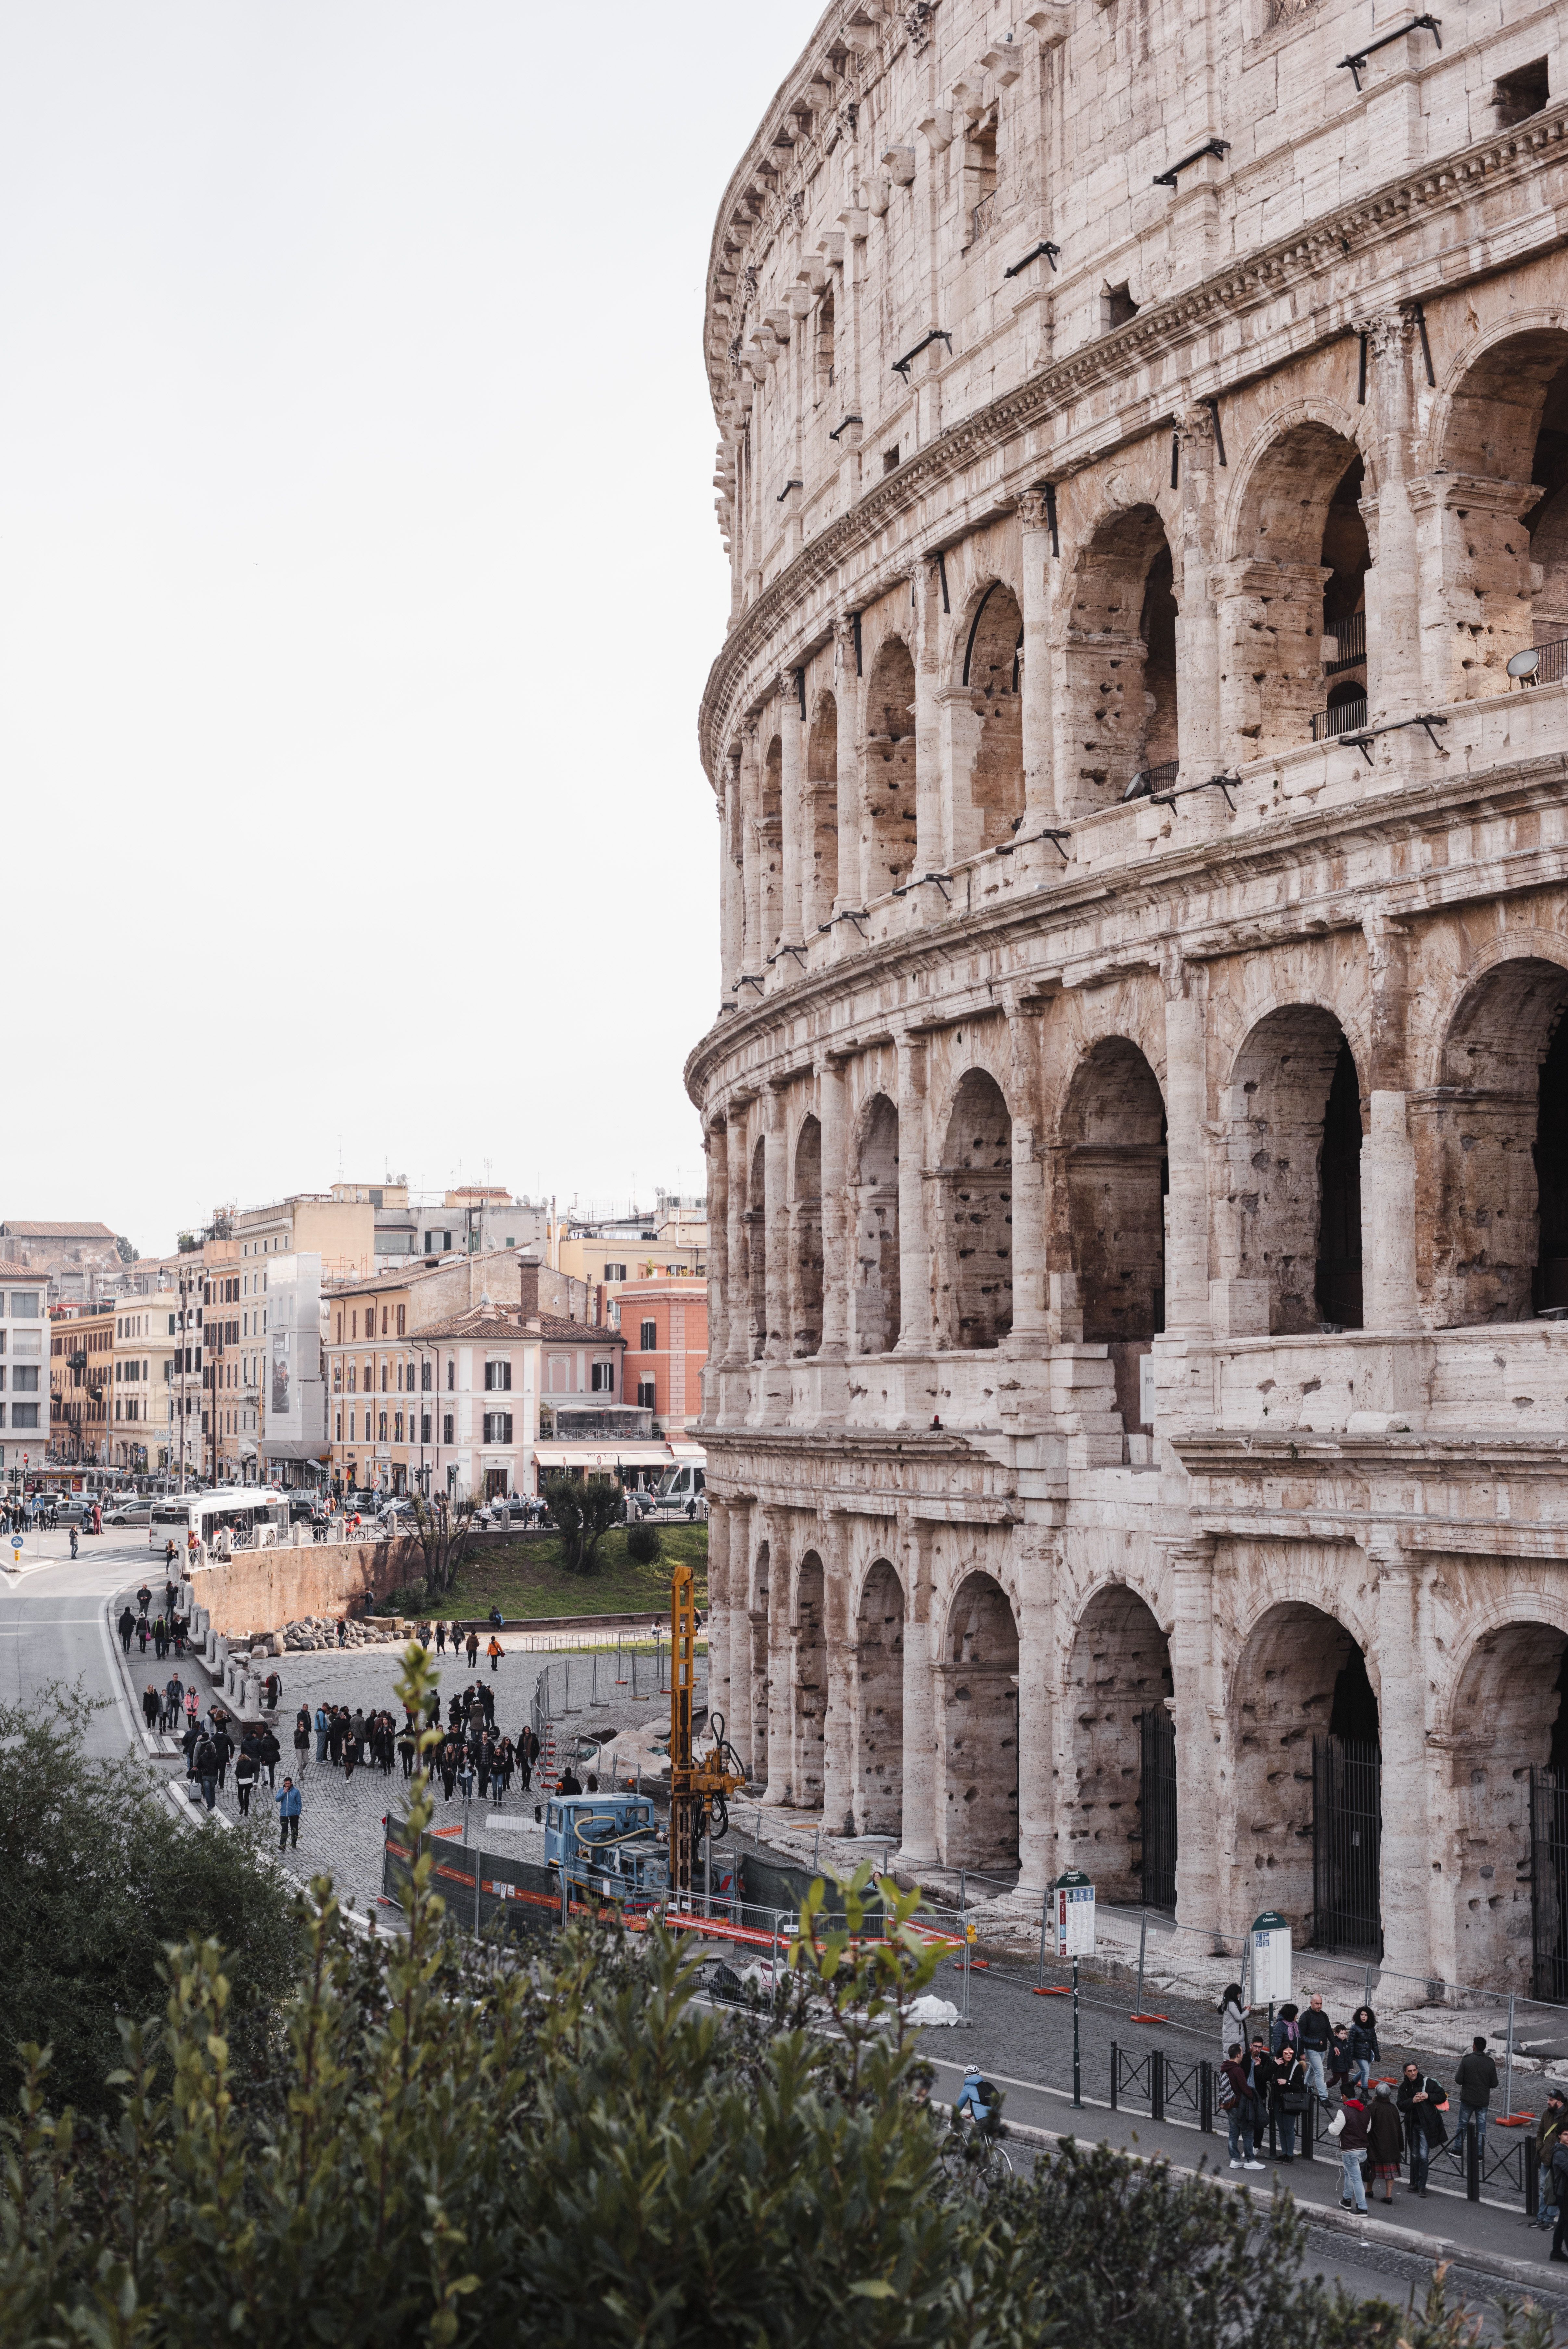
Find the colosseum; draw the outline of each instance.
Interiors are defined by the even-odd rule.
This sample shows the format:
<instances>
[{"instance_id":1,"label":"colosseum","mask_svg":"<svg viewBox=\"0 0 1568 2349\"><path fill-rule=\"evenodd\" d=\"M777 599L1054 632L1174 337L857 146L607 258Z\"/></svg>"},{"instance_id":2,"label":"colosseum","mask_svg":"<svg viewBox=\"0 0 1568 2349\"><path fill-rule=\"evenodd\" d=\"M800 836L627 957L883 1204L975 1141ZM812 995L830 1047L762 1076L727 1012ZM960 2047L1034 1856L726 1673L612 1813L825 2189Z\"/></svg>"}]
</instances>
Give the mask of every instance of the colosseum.
<instances>
[{"instance_id":1,"label":"colosseum","mask_svg":"<svg viewBox=\"0 0 1568 2349\"><path fill-rule=\"evenodd\" d=\"M722 966L718 1014L687 1065L709 1152L713 1340L706 1392L714 1695L766 1801L841 1834L894 1837L909 1868L976 1870L1027 1891L1081 1866L1101 1897L1230 1933L1274 1908L1305 1943L1436 1983L1568 1996L1568 167L1562 10L1507 0L1463 19L1328 0L837 1L786 77L723 194L709 261L705 330L732 608L701 709L701 750L720 816Z\"/></svg>"}]
</instances>

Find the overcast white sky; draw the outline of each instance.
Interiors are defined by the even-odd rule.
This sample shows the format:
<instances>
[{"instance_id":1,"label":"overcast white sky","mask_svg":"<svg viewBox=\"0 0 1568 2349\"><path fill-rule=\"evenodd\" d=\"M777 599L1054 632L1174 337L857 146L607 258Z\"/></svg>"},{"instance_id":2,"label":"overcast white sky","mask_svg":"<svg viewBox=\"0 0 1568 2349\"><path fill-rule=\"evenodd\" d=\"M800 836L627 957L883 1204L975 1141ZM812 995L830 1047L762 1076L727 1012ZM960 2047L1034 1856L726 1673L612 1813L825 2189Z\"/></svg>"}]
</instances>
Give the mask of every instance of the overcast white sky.
<instances>
[{"instance_id":1,"label":"overcast white sky","mask_svg":"<svg viewBox=\"0 0 1568 2349\"><path fill-rule=\"evenodd\" d=\"M679 1072L717 1005L716 829L695 749L695 707L729 605L711 485L715 434L700 354L703 273L717 202L743 143L817 18L816 0L565 7L525 0L11 1L0 22L0 715L11 954L4 1035L9 1115L0 1216L99 1216L153 1253L214 1205L400 1173L425 1187L484 1179L607 1204L700 1182L698 1132Z\"/></svg>"}]
</instances>

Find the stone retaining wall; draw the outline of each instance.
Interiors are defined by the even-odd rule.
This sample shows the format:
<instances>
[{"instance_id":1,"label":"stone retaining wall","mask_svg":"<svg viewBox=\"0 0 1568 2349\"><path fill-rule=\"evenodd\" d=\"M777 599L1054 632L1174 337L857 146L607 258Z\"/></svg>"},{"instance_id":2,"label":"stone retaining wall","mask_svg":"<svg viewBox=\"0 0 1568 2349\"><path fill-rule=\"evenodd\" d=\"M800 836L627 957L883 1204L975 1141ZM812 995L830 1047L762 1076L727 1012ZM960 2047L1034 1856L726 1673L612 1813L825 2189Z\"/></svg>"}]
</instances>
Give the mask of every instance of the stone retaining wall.
<instances>
[{"instance_id":1,"label":"stone retaining wall","mask_svg":"<svg viewBox=\"0 0 1568 2349\"><path fill-rule=\"evenodd\" d=\"M379 1599L394 1590L423 1581L423 1553L418 1539L402 1537L358 1543L314 1543L244 1551L232 1557L198 1564L190 1578L194 1600L211 1629L223 1636L277 1629L306 1616L343 1617L357 1611L367 1595Z\"/></svg>"}]
</instances>

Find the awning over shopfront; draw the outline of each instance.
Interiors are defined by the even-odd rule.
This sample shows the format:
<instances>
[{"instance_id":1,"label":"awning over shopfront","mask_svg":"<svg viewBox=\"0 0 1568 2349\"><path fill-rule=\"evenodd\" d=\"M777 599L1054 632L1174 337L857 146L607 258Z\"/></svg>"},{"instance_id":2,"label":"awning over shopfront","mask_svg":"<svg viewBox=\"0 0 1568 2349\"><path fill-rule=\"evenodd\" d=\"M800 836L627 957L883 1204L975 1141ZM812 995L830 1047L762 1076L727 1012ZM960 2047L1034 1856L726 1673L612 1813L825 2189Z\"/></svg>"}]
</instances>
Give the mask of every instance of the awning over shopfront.
<instances>
[{"instance_id":1,"label":"awning over shopfront","mask_svg":"<svg viewBox=\"0 0 1568 2349\"><path fill-rule=\"evenodd\" d=\"M675 1464L690 1456L703 1457L691 1447L652 1442L617 1444L613 1440L577 1444L541 1444L535 1448L533 1457L540 1469L580 1468L612 1472L618 1466L628 1468L661 1467Z\"/></svg>"}]
</instances>

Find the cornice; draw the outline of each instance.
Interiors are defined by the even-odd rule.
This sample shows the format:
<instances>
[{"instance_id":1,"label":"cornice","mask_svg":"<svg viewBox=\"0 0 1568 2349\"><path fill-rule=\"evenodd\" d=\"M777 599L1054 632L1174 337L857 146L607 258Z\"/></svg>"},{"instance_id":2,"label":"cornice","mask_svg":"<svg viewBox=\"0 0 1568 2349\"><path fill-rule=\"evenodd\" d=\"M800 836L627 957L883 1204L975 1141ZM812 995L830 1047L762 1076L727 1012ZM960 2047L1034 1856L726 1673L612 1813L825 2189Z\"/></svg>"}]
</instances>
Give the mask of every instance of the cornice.
<instances>
[{"instance_id":1,"label":"cornice","mask_svg":"<svg viewBox=\"0 0 1568 2349\"><path fill-rule=\"evenodd\" d=\"M1381 188L1140 313L1135 320L1054 364L961 420L866 492L846 512L829 524L753 602L733 626L711 668L699 712L699 753L711 780L720 759L722 725L744 671L767 648L780 620L837 574L857 548L916 507L925 495L977 457L992 454L1062 409L1182 345L1206 326L1239 316L1362 254L1385 248L1391 233L1414 216L1459 206L1490 182L1505 186L1528 175L1568 137L1568 99L1518 126L1387 183ZM1398 285L1401 300L1434 298L1522 258L1511 248L1506 260L1452 274L1434 266L1428 283ZM1119 416L1121 447L1169 419L1171 402L1143 401ZM1087 446L1057 458L1030 457L1020 470L1064 480L1104 452ZM1311 333L1292 346L1296 357L1350 332L1351 319L1319 313ZM1231 390L1260 371L1243 346L1230 367L1217 367L1211 389ZM1358 313L1377 305L1375 290L1358 284L1353 296ZM897 567L906 568L920 550L901 549Z\"/></svg>"}]
</instances>

